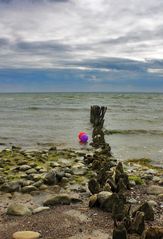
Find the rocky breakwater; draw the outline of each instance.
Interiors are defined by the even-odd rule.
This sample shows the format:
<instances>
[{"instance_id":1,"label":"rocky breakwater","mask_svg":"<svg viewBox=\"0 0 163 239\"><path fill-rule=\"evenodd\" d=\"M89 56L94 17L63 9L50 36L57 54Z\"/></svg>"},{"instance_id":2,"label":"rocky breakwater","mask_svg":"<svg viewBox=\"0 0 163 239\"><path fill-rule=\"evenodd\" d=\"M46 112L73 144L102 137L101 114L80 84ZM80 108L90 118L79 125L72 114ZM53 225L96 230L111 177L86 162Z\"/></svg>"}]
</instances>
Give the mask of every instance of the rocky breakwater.
<instances>
[{"instance_id":1,"label":"rocky breakwater","mask_svg":"<svg viewBox=\"0 0 163 239\"><path fill-rule=\"evenodd\" d=\"M116 160L112 157L110 152L107 152L102 149L106 147L101 147L94 151L94 155L88 155L83 158L85 162L94 172L94 176L89 180L88 185L91 194L89 202L89 207L96 207L111 214L111 216L114 222L114 226L112 238L115 239L139 238L148 239L152 239L163 238L163 201L162 194L163 186L162 182L163 178L163 169L151 165L149 160L145 159L135 160L129 160L123 163L121 162L116 163Z\"/></svg>"}]
</instances>

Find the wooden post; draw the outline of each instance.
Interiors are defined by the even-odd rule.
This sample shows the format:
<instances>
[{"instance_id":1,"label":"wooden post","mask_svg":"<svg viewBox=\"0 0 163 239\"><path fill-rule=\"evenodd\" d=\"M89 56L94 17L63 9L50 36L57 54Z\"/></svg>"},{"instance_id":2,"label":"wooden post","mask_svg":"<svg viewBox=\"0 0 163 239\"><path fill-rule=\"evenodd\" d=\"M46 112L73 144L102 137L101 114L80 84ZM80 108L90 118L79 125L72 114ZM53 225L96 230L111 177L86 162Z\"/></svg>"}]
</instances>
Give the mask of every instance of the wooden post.
<instances>
[{"instance_id":1,"label":"wooden post","mask_svg":"<svg viewBox=\"0 0 163 239\"><path fill-rule=\"evenodd\" d=\"M104 121L104 117L107 109L107 107L101 106L101 107L97 105L93 105L95 106L91 106L90 117L90 121L93 125L93 127L97 127L97 126L101 128L103 128Z\"/></svg>"},{"instance_id":2,"label":"wooden post","mask_svg":"<svg viewBox=\"0 0 163 239\"><path fill-rule=\"evenodd\" d=\"M107 107L95 105L93 106L91 106L90 115L90 121L93 125L92 140L92 146L98 148L98 147L102 147L106 145L104 135L103 128L104 122L104 118L107 108Z\"/></svg>"}]
</instances>

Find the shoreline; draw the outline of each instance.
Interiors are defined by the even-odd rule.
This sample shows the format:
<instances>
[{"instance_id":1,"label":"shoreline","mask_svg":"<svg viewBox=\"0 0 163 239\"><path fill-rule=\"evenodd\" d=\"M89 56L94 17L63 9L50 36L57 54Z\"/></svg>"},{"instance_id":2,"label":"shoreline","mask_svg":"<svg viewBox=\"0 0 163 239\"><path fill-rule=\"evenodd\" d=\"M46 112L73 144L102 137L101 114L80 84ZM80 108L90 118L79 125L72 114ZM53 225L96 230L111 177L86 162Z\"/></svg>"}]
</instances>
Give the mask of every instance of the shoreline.
<instances>
[{"instance_id":1,"label":"shoreline","mask_svg":"<svg viewBox=\"0 0 163 239\"><path fill-rule=\"evenodd\" d=\"M0 222L1 238L9 239L15 230L30 229L40 231L43 238L54 239L54 233L58 233L56 238L79 238L79 234L78 230L82 230L83 235L82 239L87 237L105 239L111 238L112 233L114 226L111 218L111 214L95 207L89 207L89 202L91 194L88 187L88 183L91 178L96 176L96 169L92 170L92 166L84 162L84 156L91 157L95 154L99 155L99 151L94 149L86 150L59 149L52 147L47 150L27 152L17 147L12 147L12 149L5 150L0 152L0 158L1 182L0 186L1 190L0 195L1 199L0 210L1 219ZM152 225L163 226L162 222L163 212L163 191L159 192L159 190L163 190L163 169L159 167L152 166L148 160L129 160L123 162L125 172L127 173L131 184L131 190L127 192L128 202L134 208L147 200L152 201L155 214L155 220L151 223L146 222L147 227ZM25 205L32 212L27 215L21 216L6 215L8 208L12 203L16 203ZM42 208L48 198L57 195L69 195L65 200L70 200L70 205L57 205L47 208L49 209ZM112 164L111 172L114 172L116 165L116 161L112 156L108 159ZM66 223L59 222L53 215L55 212L58 217L65 219ZM61 229L60 233L56 228L51 225L51 220ZM48 174L51 170L55 171L55 179ZM76 227L74 231L71 229L76 220ZM89 231L92 226L94 235ZM95 219L97 230L93 225ZM46 223L43 230L40 228ZM39 219L39 224L35 223ZM64 228L64 237L62 230ZM106 186L106 190L110 191ZM130 234L130 238L134 238Z\"/></svg>"}]
</instances>

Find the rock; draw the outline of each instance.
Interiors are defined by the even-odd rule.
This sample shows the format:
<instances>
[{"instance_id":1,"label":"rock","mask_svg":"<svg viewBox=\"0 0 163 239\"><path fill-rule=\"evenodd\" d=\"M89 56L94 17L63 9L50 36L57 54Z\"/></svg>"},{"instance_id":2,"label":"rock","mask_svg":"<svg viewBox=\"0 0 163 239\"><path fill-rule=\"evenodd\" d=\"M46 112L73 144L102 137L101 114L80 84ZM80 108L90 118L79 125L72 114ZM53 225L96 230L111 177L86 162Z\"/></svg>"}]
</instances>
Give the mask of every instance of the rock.
<instances>
[{"instance_id":1,"label":"rock","mask_svg":"<svg viewBox=\"0 0 163 239\"><path fill-rule=\"evenodd\" d=\"M71 178L72 175L69 173L65 173L65 177L67 178Z\"/></svg>"},{"instance_id":2,"label":"rock","mask_svg":"<svg viewBox=\"0 0 163 239\"><path fill-rule=\"evenodd\" d=\"M151 174L144 174L144 176L143 174L141 178L147 180L152 180L153 179L153 175Z\"/></svg>"},{"instance_id":3,"label":"rock","mask_svg":"<svg viewBox=\"0 0 163 239\"><path fill-rule=\"evenodd\" d=\"M21 192L24 193L29 193L33 191L36 191L38 189L34 186L31 185L27 186L26 186L21 189Z\"/></svg>"},{"instance_id":4,"label":"rock","mask_svg":"<svg viewBox=\"0 0 163 239\"><path fill-rule=\"evenodd\" d=\"M83 163L79 163L75 164L73 167L72 165L72 170L74 175L82 176L86 174L87 170L87 169Z\"/></svg>"},{"instance_id":5,"label":"rock","mask_svg":"<svg viewBox=\"0 0 163 239\"><path fill-rule=\"evenodd\" d=\"M26 206L21 204L14 203L10 205L7 210L7 214L9 215L18 216L31 215L32 213L30 209Z\"/></svg>"},{"instance_id":6,"label":"rock","mask_svg":"<svg viewBox=\"0 0 163 239\"><path fill-rule=\"evenodd\" d=\"M163 187L161 186L155 185L151 185L153 186L149 186L147 189L147 193L149 194L156 195L163 194Z\"/></svg>"},{"instance_id":7,"label":"rock","mask_svg":"<svg viewBox=\"0 0 163 239\"><path fill-rule=\"evenodd\" d=\"M154 219L154 211L151 205L147 202L146 202L143 204L133 212L133 216L135 216L138 210L139 211L140 211L144 213L144 216L145 220L153 221Z\"/></svg>"},{"instance_id":8,"label":"rock","mask_svg":"<svg viewBox=\"0 0 163 239\"><path fill-rule=\"evenodd\" d=\"M4 184L0 186L0 191L3 191L9 193L17 191L20 191L21 187L19 182L11 182L9 183L4 183Z\"/></svg>"},{"instance_id":9,"label":"rock","mask_svg":"<svg viewBox=\"0 0 163 239\"><path fill-rule=\"evenodd\" d=\"M142 233L145 229L144 213L143 212L137 211L133 221L132 224L132 232L137 233L141 235Z\"/></svg>"},{"instance_id":10,"label":"rock","mask_svg":"<svg viewBox=\"0 0 163 239\"><path fill-rule=\"evenodd\" d=\"M5 183L5 178L2 176L0 176L0 185L4 183Z\"/></svg>"},{"instance_id":11,"label":"rock","mask_svg":"<svg viewBox=\"0 0 163 239\"><path fill-rule=\"evenodd\" d=\"M33 168L29 169L25 172L28 174L33 174L37 173L37 170Z\"/></svg>"},{"instance_id":12,"label":"rock","mask_svg":"<svg viewBox=\"0 0 163 239\"><path fill-rule=\"evenodd\" d=\"M25 180L23 179L19 182L21 182L21 186L24 187L24 186L28 186L34 183L32 180Z\"/></svg>"},{"instance_id":13,"label":"rock","mask_svg":"<svg viewBox=\"0 0 163 239\"><path fill-rule=\"evenodd\" d=\"M46 174L44 179L44 183L50 185L58 184L57 183L57 179L56 172L53 170L52 170Z\"/></svg>"},{"instance_id":14,"label":"rock","mask_svg":"<svg viewBox=\"0 0 163 239\"><path fill-rule=\"evenodd\" d=\"M41 190L45 190L49 187L47 185L43 184L38 188Z\"/></svg>"},{"instance_id":15,"label":"rock","mask_svg":"<svg viewBox=\"0 0 163 239\"><path fill-rule=\"evenodd\" d=\"M96 194L100 192L100 186L96 179L90 179L88 183L88 188L92 194Z\"/></svg>"},{"instance_id":16,"label":"rock","mask_svg":"<svg viewBox=\"0 0 163 239\"><path fill-rule=\"evenodd\" d=\"M136 186L136 182L133 180L129 180L129 183L131 187L132 187Z\"/></svg>"},{"instance_id":17,"label":"rock","mask_svg":"<svg viewBox=\"0 0 163 239\"><path fill-rule=\"evenodd\" d=\"M41 180L38 181L33 184L33 186L38 188L39 187L42 185L43 181Z\"/></svg>"},{"instance_id":18,"label":"rock","mask_svg":"<svg viewBox=\"0 0 163 239\"><path fill-rule=\"evenodd\" d=\"M149 169L145 171L146 174L150 174L155 175L157 174L157 171L153 169Z\"/></svg>"},{"instance_id":19,"label":"rock","mask_svg":"<svg viewBox=\"0 0 163 239\"><path fill-rule=\"evenodd\" d=\"M93 196L92 194L89 200L89 207L91 208L96 206L97 204L97 194L94 194Z\"/></svg>"},{"instance_id":20,"label":"rock","mask_svg":"<svg viewBox=\"0 0 163 239\"><path fill-rule=\"evenodd\" d=\"M109 198L111 198L109 197L113 194L111 193L113 192L103 191L97 194L97 198L99 205L101 205Z\"/></svg>"},{"instance_id":21,"label":"rock","mask_svg":"<svg viewBox=\"0 0 163 239\"><path fill-rule=\"evenodd\" d=\"M33 181L37 182L37 180L38 182L41 178L40 174L31 174L32 176Z\"/></svg>"},{"instance_id":22,"label":"rock","mask_svg":"<svg viewBox=\"0 0 163 239\"><path fill-rule=\"evenodd\" d=\"M57 150L57 147L54 146L50 148L48 152L50 153L54 153L55 152L56 154Z\"/></svg>"},{"instance_id":23,"label":"rock","mask_svg":"<svg viewBox=\"0 0 163 239\"><path fill-rule=\"evenodd\" d=\"M149 227L148 229L144 231L142 235L142 239L162 239L163 237L163 227L159 227L153 226L154 227Z\"/></svg>"},{"instance_id":24,"label":"rock","mask_svg":"<svg viewBox=\"0 0 163 239\"><path fill-rule=\"evenodd\" d=\"M39 170L39 173L46 173L47 171L47 170L43 168Z\"/></svg>"},{"instance_id":25,"label":"rock","mask_svg":"<svg viewBox=\"0 0 163 239\"><path fill-rule=\"evenodd\" d=\"M86 174L87 172L87 168L85 167L78 169L73 169L73 174L78 176L82 176Z\"/></svg>"},{"instance_id":26,"label":"rock","mask_svg":"<svg viewBox=\"0 0 163 239\"><path fill-rule=\"evenodd\" d=\"M104 211L111 212L112 212L113 206L116 201L117 198L118 200L118 194L114 193L104 201L103 204L100 205L100 209L101 207Z\"/></svg>"},{"instance_id":27,"label":"rock","mask_svg":"<svg viewBox=\"0 0 163 239\"><path fill-rule=\"evenodd\" d=\"M157 183L158 182L160 181L160 177L156 176L153 177L153 182Z\"/></svg>"},{"instance_id":28,"label":"rock","mask_svg":"<svg viewBox=\"0 0 163 239\"><path fill-rule=\"evenodd\" d=\"M45 210L49 210L51 208L47 207L42 207L44 206L36 208L33 210L33 214L35 214L41 212Z\"/></svg>"},{"instance_id":29,"label":"rock","mask_svg":"<svg viewBox=\"0 0 163 239\"><path fill-rule=\"evenodd\" d=\"M40 166L36 166L35 169L40 172L40 170L44 169Z\"/></svg>"},{"instance_id":30,"label":"rock","mask_svg":"<svg viewBox=\"0 0 163 239\"><path fill-rule=\"evenodd\" d=\"M149 200L148 203L150 206L155 207L157 206L157 202L153 200Z\"/></svg>"},{"instance_id":31,"label":"rock","mask_svg":"<svg viewBox=\"0 0 163 239\"><path fill-rule=\"evenodd\" d=\"M57 172L56 174L57 182L61 182L62 178L64 177L65 173L60 171L61 172Z\"/></svg>"},{"instance_id":32,"label":"rock","mask_svg":"<svg viewBox=\"0 0 163 239\"><path fill-rule=\"evenodd\" d=\"M31 166L27 165L21 165L19 168L20 171L25 171L31 169Z\"/></svg>"},{"instance_id":33,"label":"rock","mask_svg":"<svg viewBox=\"0 0 163 239\"><path fill-rule=\"evenodd\" d=\"M163 200L163 194L159 194L158 196L158 200L159 198L162 202Z\"/></svg>"},{"instance_id":34,"label":"rock","mask_svg":"<svg viewBox=\"0 0 163 239\"><path fill-rule=\"evenodd\" d=\"M46 206L53 206L61 204L62 205L69 205L71 203L71 199L70 196L69 196L65 194L62 195L52 196L43 202L43 205Z\"/></svg>"},{"instance_id":35,"label":"rock","mask_svg":"<svg viewBox=\"0 0 163 239\"><path fill-rule=\"evenodd\" d=\"M132 198L126 201L129 203L132 204L137 204L138 202L136 199Z\"/></svg>"},{"instance_id":36,"label":"rock","mask_svg":"<svg viewBox=\"0 0 163 239\"><path fill-rule=\"evenodd\" d=\"M159 182L159 185L162 186L163 186L163 178L161 178Z\"/></svg>"},{"instance_id":37,"label":"rock","mask_svg":"<svg viewBox=\"0 0 163 239\"><path fill-rule=\"evenodd\" d=\"M17 231L19 232L15 232L12 237L14 239L37 239L41 236L40 233L32 231Z\"/></svg>"},{"instance_id":38,"label":"rock","mask_svg":"<svg viewBox=\"0 0 163 239\"><path fill-rule=\"evenodd\" d=\"M50 164L51 167L59 167L61 165L55 161L51 161Z\"/></svg>"}]
</instances>

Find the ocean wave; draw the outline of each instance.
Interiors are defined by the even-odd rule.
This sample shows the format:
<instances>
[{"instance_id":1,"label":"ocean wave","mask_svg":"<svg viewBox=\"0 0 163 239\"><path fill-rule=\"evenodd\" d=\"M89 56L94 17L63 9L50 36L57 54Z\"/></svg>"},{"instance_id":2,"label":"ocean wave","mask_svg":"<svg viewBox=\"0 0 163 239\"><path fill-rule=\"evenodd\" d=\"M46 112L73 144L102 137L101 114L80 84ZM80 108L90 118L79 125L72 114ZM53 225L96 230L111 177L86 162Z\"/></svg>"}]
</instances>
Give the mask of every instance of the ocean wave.
<instances>
[{"instance_id":1,"label":"ocean wave","mask_svg":"<svg viewBox=\"0 0 163 239\"><path fill-rule=\"evenodd\" d=\"M85 108L80 108L66 107L37 107L33 106L35 107L28 107L24 109L26 110L30 110L34 111L41 110L49 110L64 111L88 111L91 109Z\"/></svg>"},{"instance_id":2,"label":"ocean wave","mask_svg":"<svg viewBox=\"0 0 163 239\"><path fill-rule=\"evenodd\" d=\"M104 131L105 135L121 134L122 135L134 135L143 134L154 135L158 135L163 136L163 131L155 130L146 130L142 129L122 130L109 130L105 129Z\"/></svg>"}]
</instances>

